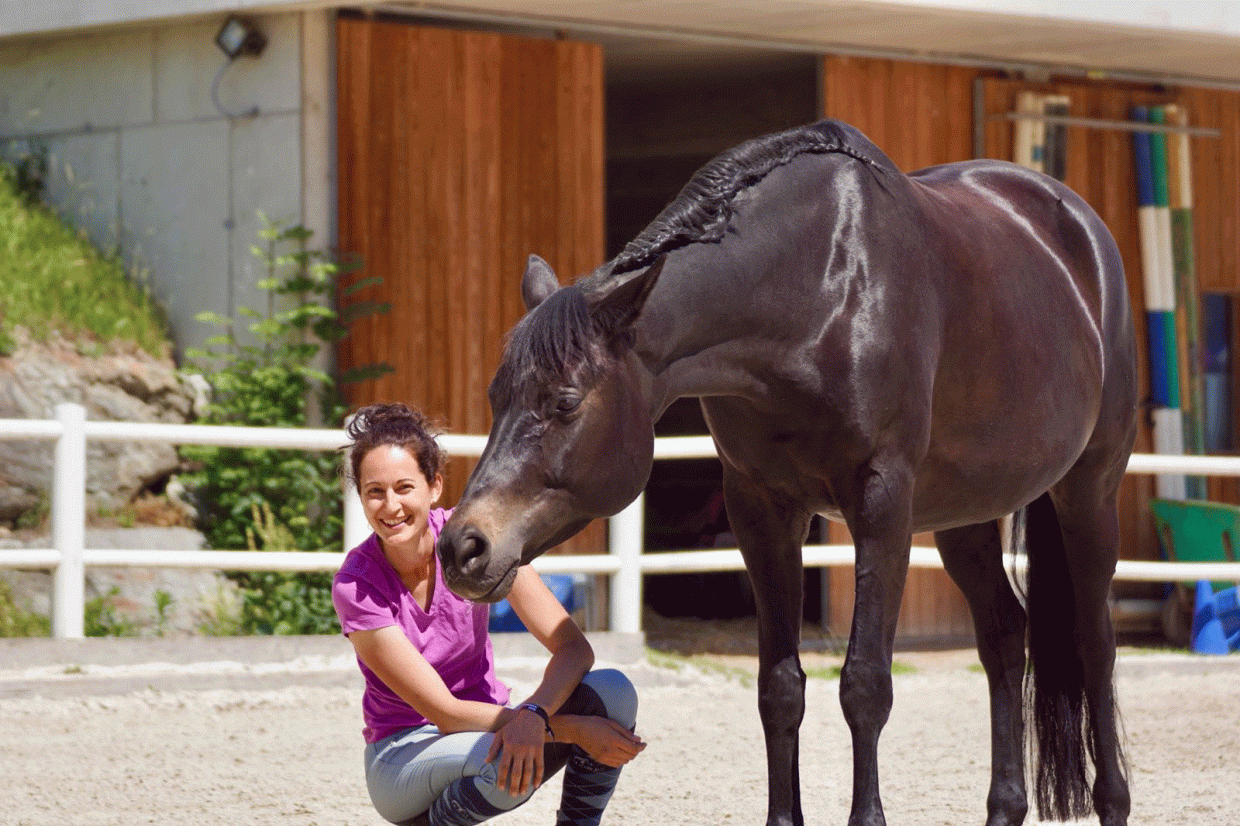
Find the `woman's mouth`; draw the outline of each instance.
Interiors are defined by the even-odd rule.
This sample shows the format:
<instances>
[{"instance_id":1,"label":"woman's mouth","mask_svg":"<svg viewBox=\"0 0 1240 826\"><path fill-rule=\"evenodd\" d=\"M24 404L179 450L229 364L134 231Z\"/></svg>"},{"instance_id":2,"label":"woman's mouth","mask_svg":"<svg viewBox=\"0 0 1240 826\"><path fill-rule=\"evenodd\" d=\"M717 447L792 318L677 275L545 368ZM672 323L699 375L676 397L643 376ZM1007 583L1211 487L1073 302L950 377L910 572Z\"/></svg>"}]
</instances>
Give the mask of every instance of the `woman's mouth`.
<instances>
[{"instance_id":1,"label":"woman's mouth","mask_svg":"<svg viewBox=\"0 0 1240 826\"><path fill-rule=\"evenodd\" d=\"M380 519L379 522L389 529L395 529L409 522L413 517L406 517L406 518L395 520Z\"/></svg>"}]
</instances>

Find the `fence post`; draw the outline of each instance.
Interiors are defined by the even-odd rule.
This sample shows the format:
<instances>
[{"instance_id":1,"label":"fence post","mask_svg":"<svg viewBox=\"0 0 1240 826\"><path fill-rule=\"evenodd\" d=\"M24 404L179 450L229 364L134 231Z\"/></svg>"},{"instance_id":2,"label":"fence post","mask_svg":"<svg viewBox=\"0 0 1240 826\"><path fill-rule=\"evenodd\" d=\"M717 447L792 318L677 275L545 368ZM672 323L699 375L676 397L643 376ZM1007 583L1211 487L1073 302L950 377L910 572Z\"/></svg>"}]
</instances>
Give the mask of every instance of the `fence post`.
<instances>
[{"instance_id":1,"label":"fence post","mask_svg":"<svg viewBox=\"0 0 1240 826\"><path fill-rule=\"evenodd\" d=\"M343 551L346 553L359 545L368 538L371 532L352 475L352 469L350 464L349 451L346 450L341 458L344 464L343 481ZM348 414L341 425L347 430L357 414Z\"/></svg>"},{"instance_id":2,"label":"fence post","mask_svg":"<svg viewBox=\"0 0 1240 826\"><path fill-rule=\"evenodd\" d=\"M55 406L55 416L64 429L54 446L51 522L53 547L60 555L53 576L52 616L52 633L55 638L82 638L84 634L85 575L83 557L85 541L86 440L85 433L85 408L75 403L62 403Z\"/></svg>"},{"instance_id":3,"label":"fence post","mask_svg":"<svg viewBox=\"0 0 1240 826\"><path fill-rule=\"evenodd\" d=\"M344 546L342 550L346 553L359 545L368 538L371 532L365 513L356 489L351 479L346 474L343 493L343 534Z\"/></svg>"},{"instance_id":4,"label":"fence post","mask_svg":"<svg viewBox=\"0 0 1240 826\"><path fill-rule=\"evenodd\" d=\"M610 578L610 630L614 632L636 633L641 631L642 583L641 558L643 544L644 492L622 511L611 518L609 524L609 552L617 557L620 569Z\"/></svg>"}]
</instances>

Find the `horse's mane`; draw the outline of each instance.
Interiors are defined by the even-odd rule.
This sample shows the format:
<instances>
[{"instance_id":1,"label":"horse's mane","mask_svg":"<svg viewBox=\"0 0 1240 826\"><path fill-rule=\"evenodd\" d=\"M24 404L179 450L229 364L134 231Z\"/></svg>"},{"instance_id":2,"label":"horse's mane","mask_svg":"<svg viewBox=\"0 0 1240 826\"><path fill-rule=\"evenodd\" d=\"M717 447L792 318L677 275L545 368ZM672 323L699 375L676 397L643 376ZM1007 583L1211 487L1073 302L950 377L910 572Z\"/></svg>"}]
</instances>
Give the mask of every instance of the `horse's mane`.
<instances>
[{"instance_id":1,"label":"horse's mane","mask_svg":"<svg viewBox=\"0 0 1240 826\"><path fill-rule=\"evenodd\" d=\"M732 214L732 202L740 191L757 183L773 170L806 153L840 153L871 165L892 170L896 169L890 160L856 129L837 121L825 120L817 123L754 139L722 153L704 165L665 209L604 268L611 275L637 270L650 265L661 255L692 243L718 241L723 238Z\"/></svg>"}]
</instances>

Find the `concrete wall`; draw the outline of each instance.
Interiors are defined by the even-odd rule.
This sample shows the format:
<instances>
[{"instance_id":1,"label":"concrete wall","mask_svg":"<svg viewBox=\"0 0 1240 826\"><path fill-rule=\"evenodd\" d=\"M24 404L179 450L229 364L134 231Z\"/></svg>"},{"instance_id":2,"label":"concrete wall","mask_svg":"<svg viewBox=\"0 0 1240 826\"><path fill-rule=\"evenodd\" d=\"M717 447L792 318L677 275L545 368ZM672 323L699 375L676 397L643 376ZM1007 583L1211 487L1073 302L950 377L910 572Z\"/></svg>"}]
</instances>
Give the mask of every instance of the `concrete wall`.
<instances>
[{"instance_id":1,"label":"concrete wall","mask_svg":"<svg viewBox=\"0 0 1240 826\"><path fill-rule=\"evenodd\" d=\"M0 149L10 159L38 144L46 149L49 162L47 196L56 208L104 249L118 250L135 277L145 282L168 312L178 355L215 331L193 318L205 309L234 317L239 306L259 307L258 262L249 249L257 240L259 209L272 218L303 223L316 230L315 241L326 245L331 240L329 29L328 13L312 12L254 18L269 43L259 58L241 58L224 70L217 92L222 113L211 100L212 83L226 59L213 42L222 17L159 26L103 30L75 36L0 41Z\"/></svg>"}]
</instances>

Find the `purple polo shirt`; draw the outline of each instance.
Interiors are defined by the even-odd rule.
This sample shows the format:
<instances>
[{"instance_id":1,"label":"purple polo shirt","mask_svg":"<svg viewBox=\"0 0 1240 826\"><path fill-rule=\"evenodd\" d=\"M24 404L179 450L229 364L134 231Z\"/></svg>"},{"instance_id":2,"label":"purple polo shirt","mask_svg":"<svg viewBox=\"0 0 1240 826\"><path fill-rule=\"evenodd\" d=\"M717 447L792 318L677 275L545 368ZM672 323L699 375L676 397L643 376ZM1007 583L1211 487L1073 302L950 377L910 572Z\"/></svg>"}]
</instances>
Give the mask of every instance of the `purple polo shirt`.
<instances>
[{"instance_id":1,"label":"purple polo shirt","mask_svg":"<svg viewBox=\"0 0 1240 826\"><path fill-rule=\"evenodd\" d=\"M333 579L332 598L344 634L397 625L438 673L452 694L459 699L507 704L510 690L495 676L493 652L488 633L488 607L468 601L451 592L444 582L437 559L435 567L436 584L429 611L423 611L385 556L375 534L348 553L343 564ZM366 685L363 699L364 739L371 744L404 729L425 725L430 722L396 694L358 658ZM429 513L429 527L436 540L451 511L436 508Z\"/></svg>"}]
</instances>

